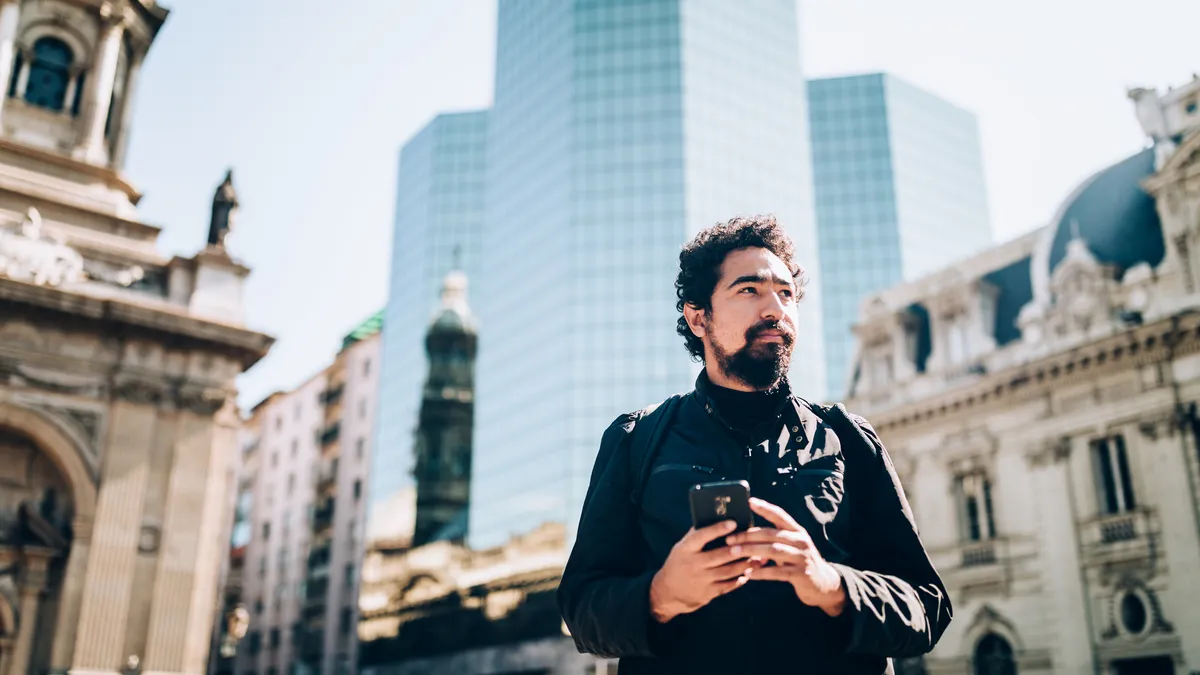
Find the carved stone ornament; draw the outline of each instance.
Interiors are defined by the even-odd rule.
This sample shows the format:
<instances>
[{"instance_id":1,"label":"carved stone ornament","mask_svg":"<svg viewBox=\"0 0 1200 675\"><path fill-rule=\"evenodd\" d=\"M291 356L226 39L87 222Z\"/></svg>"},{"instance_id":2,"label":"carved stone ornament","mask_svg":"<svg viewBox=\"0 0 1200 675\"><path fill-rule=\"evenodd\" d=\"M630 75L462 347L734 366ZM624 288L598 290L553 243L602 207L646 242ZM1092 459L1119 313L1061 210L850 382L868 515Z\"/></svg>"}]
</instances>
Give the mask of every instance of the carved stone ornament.
<instances>
[{"instance_id":1,"label":"carved stone ornament","mask_svg":"<svg viewBox=\"0 0 1200 675\"><path fill-rule=\"evenodd\" d=\"M1067 460L1071 452L1071 443L1068 437L1046 439L1033 445L1026 454L1027 461L1034 467L1043 467Z\"/></svg>"},{"instance_id":2,"label":"carved stone ornament","mask_svg":"<svg viewBox=\"0 0 1200 675\"><path fill-rule=\"evenodd\" d=\"M46 236L42 230L42 219L36 208L30 207L18 233L0 232L0 275L37 285L56 286L82 282L85 277L82 255L63 243L62 238Z\"/></svg>"},{"instance_id":3,"label":"carved stone ornament","mask_svg":"<svg viewBox=\"0 0 1200 675\"><path fill-rule=\"evenodd\" d=\"M161 386L148 382L136 380L129 380L116 385L114 392L117 398L131 403L147 405L158 405L164 400L164 391Z\"/></svg>"},{"instance_id":4,"label":"carved stone ornament","mask_svg":"<svg viewBox=\"0 0 1200 675\"><path fill-rule=\"evenodd\" d=\"M203 389L186 389L179 392L177 399L178 407L203 416L212 416L224 406L229 396L224 390L217 388L205 388Z\"/></svg>"},{"instance_id":5,"label":"carved stone ornament","mask_svg":"<svg viewBox=\"0 0 1200 675\"><path fill-rule=\"evenodd\" d=\"M159 548L161 537L161 529L156 525L147 523L142 525L139 535L138 544L138 548L139 552L148 554L157 552Z\"/></svg>"}]
</instances>

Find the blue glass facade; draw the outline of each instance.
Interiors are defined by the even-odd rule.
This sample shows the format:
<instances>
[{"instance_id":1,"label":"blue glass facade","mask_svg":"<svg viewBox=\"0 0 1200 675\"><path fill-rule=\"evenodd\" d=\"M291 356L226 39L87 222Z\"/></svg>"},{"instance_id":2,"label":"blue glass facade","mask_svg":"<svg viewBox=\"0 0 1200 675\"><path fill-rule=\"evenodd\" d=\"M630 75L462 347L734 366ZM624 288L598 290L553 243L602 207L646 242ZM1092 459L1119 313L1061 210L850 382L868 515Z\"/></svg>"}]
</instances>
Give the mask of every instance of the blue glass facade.
<instances>
[{"instance_id":1,"label":"blue glass facade","mask_svg":"<svg viewBox=\"0 0 1200 675\"><path fill-rule=\"evenodd\" d=\"M473 303L481 324L477 373L470 544L487 547L548 522L566 523L573 532L602 430L618 415L690 388L698 366L691 363L675 330L674 283L680 245L699 228L743 213L774 212L791 228L804 260L816 268L816 245L809 185L806 120L794 3L780 0L665 0L615 1L501 0L499 4L495 100L489 119L487 216L483 239L484 256ZM805 306L805 350L794 375L802 391L823 385L819 298Z\"/></svg>"},{"instance_id":2,"label":"blue glass facade","mask_svg":"<svg viewBox=\"0 0 1200 675\"><path fill-rule=\"evenodd\" d=\"M850 374L854 345L852 330L863 297L905 280L914 279L988 246L992 241L977 121L974 115L885 73L809 81L808 94L819 247L823 282L824 337L829 396L843 397Z\"/></svg>"},{"instance_id":3,"label":"blue glass facade","mask_svg":"<svg viewBox=\"0 0 1200 675\"><path fill-rule=\"evenodd\" d=\"M486 177L487 111L440 115L416 134L400 152L389 299L385 310L377 435L369 493L372 507L386 502L396 491L412 484L413 447L422 388L428 369L423 339L438 303L442 279L457 264L473 283L479 269ZM388 518L372 509L370 518Z\"/></svg>"}]
</instances>

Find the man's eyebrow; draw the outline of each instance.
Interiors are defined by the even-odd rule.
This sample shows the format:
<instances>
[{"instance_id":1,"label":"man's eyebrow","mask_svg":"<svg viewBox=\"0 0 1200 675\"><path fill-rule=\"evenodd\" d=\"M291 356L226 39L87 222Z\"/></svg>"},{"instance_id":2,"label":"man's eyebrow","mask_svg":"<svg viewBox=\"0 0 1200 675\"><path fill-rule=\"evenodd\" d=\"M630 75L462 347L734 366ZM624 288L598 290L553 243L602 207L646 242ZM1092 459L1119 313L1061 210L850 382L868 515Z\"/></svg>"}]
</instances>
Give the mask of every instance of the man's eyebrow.
<instances>
[{"instance_id":1,"label":"man's eyebrow","mask_svg":"<svg viewBox=\"0 0 1200 675\"><path fill-rule=\"evenodd\" d=\"M773 284L791 287L793 285L791 280L780 277L774 274L758 273L743 275L737 278L727 286L727 290L744 283L760 283L773 282Z\"/></svg>"}]
</instances>

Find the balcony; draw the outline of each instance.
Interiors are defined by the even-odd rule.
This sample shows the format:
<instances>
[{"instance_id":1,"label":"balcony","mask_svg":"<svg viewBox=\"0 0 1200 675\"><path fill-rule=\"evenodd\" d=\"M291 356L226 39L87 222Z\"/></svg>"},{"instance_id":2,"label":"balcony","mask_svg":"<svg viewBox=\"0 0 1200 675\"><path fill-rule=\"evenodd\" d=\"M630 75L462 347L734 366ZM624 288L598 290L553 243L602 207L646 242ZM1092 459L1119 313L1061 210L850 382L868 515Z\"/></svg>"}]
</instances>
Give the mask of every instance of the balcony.
<instances>
[{"instance_id":1,"label":"balcony","mask_svg":"<svg viewBox=\"0 0 1200 675\"><path fill-rule=\"evenodd\" d=\"M316 489L320 491L327 487L336 483L338 470L338 463L336 457L331 460L325 460L320 464L316 473Z\"/></svg>"},{"instance_id":2,"label":"balcony","mask_svg":"<svg viewBox=\"0 0 1200 675\"><path fill-rule=\"evenodd\" d=\"M344 393L344 384L338 384L324 391L320 394L319 401L322 405L327 406L334 405L340 402Z\"/></svg>"},{"instance_id":3,"label":"balcony","mask_svg":"<svg viewBox=\"0 0 1200 675\"><path fill-rule=\"evenodd\" d=\"M964 545L961 550L961 567L965 568L982 566L996 564L998 561L996 551L995 542L991 541L985 541Z\"/></svg>"},{"instance_id":4,"label":"balcony","mask_svg":"<svg viewBox=\"0 0 1200 675\"><path fill-rule=\"evenodd\" d=\"M1037 544L1031 542L1015 541L1002 537L987 540L963 542L957 545L930 551L931 559L944 578L946 584L960 592L975 592L987 594L1003 593L1010 582L1013 557L1026 554L1025 549Z\"/></svg>"},{"instance_id":5,"label":"balcony","mask_svg":"<svg viewBox=\"0 0 1200 675\"><path fill-rule=\"evenodd\" d=\"M337 441L340 436L340 422L334 422L334 423L326 427L322 432L318 434L317 439L318 444L322 447L329 445Z\"/></svg>"},{"instance_id":6,"label":"balcony","mask_svg":"<svg viewBox=\"0 0 1200 675\"><path fill-rule=\"evenodd\" d=\"M326 499L313 511L313 531L319 531L324 530L332 526L335 507L335 501L332 499Z\"/></svg>"},{"instance_id":7,"label":"balcony","mask_svg":"<svg viewBox=\"0 0 1200 675\"><path fill-rule=\"evenodd\" d=\"M1084 564L1097 565L1144 560L1153 556L1155 549L1153 541L1158 538L1160 529L1156 512L1150 510L1139 509L1116 514L1105 514L1081 524L1080 535Z\"/></svg>"}]
</instances>

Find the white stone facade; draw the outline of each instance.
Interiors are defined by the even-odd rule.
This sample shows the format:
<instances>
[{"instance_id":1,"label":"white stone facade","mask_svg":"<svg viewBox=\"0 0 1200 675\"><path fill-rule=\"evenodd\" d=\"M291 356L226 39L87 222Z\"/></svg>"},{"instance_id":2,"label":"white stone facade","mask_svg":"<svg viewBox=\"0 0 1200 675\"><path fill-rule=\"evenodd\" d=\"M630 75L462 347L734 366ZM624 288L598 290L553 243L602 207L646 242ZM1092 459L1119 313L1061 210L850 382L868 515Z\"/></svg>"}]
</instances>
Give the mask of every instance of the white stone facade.
<instances>
[{"instance_id":1,"label":"white stone facade","mask_svg":"<svg viewBox=\"0 0 1200 675\"><path fill-rule=\"evenodd\" d=\"M921 279L886 290L864 301L858 333L857 376L846 407L870 419L891 452L915 512L922 537L951 594L956 618L924 666L929 673L1005 673L1073 675L1200 672L1200 354L1200 100L1200 78L1165 94L1143 90L1129 92L1154 147L1100 172L1069 197L1048 226Z\"/></svg>"}]
</instances>

